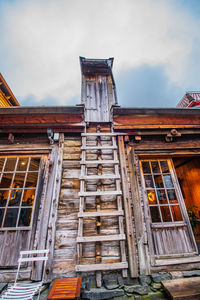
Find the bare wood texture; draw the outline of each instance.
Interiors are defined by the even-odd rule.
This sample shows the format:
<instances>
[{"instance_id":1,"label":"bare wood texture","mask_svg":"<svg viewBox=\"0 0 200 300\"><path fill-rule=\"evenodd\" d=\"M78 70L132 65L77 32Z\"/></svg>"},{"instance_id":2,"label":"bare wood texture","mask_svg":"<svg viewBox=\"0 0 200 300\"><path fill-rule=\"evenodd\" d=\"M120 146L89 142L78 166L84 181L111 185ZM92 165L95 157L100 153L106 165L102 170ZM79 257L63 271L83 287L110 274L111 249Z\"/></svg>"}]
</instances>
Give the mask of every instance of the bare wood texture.
<instances>
[{"instance_id":1,"label":"bare wood texture","mask_svg":"<svg viewBox=\"0 0 200 300\"><path fill-rule=\"evenodd\" d=\"M147 240L146 233L144 229L144 224L140 194L139 187L139 166L138 161L134 152L134 149L128 148L127 149L128 162L129 166L130 174L131 189L133 205L134 223L135 225L137 244L139 260L139 264L140 274L149 274L150 270L148 254L148 250L146 240Z\"/></svg>"},{"instance_id":2,"label":"bare wood texture","mask_svg":"<svg viewBox=\"0 0 200 300\"><path fill-rule=\"evenodd\" d=\"M59 197L61 181L62 171L63 150L64 136L64 134L60 134L58 154L56 159L54 163L56 164L55 176L53 184L52 199L50 215L48 226L47 240L46 244L46 248L49 249L49 253L48 260L46 266L46 273L45 280L47 281L51 281L52 279L54 252L55 244L56 228L57 212Z\"/></svg>"},{"instance_id":3,"label":"bare wood texture","mask_svg":"<svg viewBox=\"0 0 200 300\"><path fill-rule=\"evenodd\" d=\"M124 269L128 268L128 266L127 262L123 262L119 263L101 264L91 264L86 266L84 265L77 265L76 267L76 271L78 272L95 271L101 270L106 271L107 269L107 271L111 270Z\"/></svg>"},{"instance_id":4,"label":"bare wood texture","mask_svg":"<svg viewBox=\"0 0 200 300\"><path fill-rule=\"evenodd\" d=\"M134 234L133 228L132 217L132 212L129 195L128 182L126 166L126 162L124 145L123 138L124 137L120 136L118 138L119 151L120 163L121 170L122 184L123 195L124 205L125 214L126 228L126 233L128 245L129 260L129 264L130 272L131 277L137 277L138 275L138 267L136 254L136 250Z\"/></svg>"},{"instance_id":5,"label":"bare wood texture","mask_svg":"<svg viewBox=\"0 0 200 300\"><path fill-rule=\"evenodd\" d=\"M164 290L170 298L170 299L177 300L196 299L200 299L200 277L195 277L197 278L183 278L171 280L165 280L161 282L162 286Z\"/></svg>"}]
</instances>

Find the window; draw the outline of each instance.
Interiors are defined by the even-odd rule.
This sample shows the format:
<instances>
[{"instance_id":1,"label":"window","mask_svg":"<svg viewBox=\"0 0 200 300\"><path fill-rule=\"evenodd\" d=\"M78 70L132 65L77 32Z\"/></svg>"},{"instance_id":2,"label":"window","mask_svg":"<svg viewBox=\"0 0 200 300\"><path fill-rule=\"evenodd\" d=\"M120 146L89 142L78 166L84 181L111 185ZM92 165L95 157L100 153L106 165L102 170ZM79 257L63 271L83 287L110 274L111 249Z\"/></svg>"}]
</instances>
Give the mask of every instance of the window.
<instances>
[{"instance_id":1,"label":"window","mask_svg":"<svg viewBox=\"0 0 200 300\"><path fill-rule=\"evenodd\" d=\"M170 162L169 160L143 160L139 163L141 164L141 168L143 175L143 181L146 193L149 206L152 223L175 222L182 221L182 215L180 209L179 203L176 190L172 178L172 174Z\"/></svg>"},{"instance_id":2,"label":"window","mask_svg":"<svg viewBox=\"0 0 200 300\"><path fill-rule=\"evenodd\" d=\"M0 157L0 229L18 228L22 228L31 226L32 219L36 192L38 179L38 175L40 163L40 157L15 156L9 157Z\"/></svg>"}]
</instances>

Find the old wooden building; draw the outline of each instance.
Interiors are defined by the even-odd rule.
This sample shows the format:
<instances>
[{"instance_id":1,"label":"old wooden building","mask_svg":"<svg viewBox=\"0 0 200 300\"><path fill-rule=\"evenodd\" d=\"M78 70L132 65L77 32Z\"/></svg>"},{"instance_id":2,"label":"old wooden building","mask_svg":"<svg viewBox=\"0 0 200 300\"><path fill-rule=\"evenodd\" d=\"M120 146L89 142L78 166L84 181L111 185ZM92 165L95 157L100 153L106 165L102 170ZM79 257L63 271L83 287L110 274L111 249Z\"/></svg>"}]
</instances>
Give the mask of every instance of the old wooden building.
<instances>
[{"instance_id":1,"label":"old wooden building","mask_svg":"<svg viewBox=\"0 0 200 300\"><path fill-rule=\"evenodd\" d=\"M46 280L50 281L55 278L92 275L96 277L97 286L101 286L102 273L115 272L124 277L131 277L163 271L200 269L200 259L198 247L200 240L199 214L200 210L200 138L200 113L199 109L181 108L125 108L118 105L112 69L113 59L88 59L80 58L82 78L81 104L77 106L51 107L0 107L0 172L1 177L0 190L0 277L3 281L11 279L14 275L20 249L51 249L46 271ZM39 279L41 271L40 265L36 265L33 270L28 266L24 266L24 278ZM188 211L193 222L191 227Z\"/></svg>"}]
</instances>

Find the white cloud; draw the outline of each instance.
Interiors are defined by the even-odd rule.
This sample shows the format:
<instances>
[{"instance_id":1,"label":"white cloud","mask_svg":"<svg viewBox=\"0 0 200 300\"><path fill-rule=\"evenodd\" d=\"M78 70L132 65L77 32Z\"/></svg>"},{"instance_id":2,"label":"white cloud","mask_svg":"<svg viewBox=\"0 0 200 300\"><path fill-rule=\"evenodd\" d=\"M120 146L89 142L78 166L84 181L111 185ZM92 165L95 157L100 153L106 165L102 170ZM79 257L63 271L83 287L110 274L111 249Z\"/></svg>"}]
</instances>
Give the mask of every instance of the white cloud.
<instances>
[{"instance_id":1,"label":"white cloud","mask_svg":"<svg viewBox=\"0 0 200 300\"><path fill-rule=\"evenodd\" d=\"M7 51L6 60L3 65L7 67L7 79L19 100L24 99L30 94L34 95L40 104L41 99L49 97L57 98L58 102L53 104L68 104L71 98L80 93L80 78L79 55L88 57L103 58L114 56L114 73L115 77L120 71L146 64L154 66L162 64L170 80L179 86L196 80L196 76L192 73L189 79L187 74L193 58L191 56L193 45L199 43L197 30L199 26L184 12L177 12L169 1L164 0L60 0L22 0L13 2L3 8L2 26L3 32L2 37L3 49Z\"/></svg>"}]
</instances>

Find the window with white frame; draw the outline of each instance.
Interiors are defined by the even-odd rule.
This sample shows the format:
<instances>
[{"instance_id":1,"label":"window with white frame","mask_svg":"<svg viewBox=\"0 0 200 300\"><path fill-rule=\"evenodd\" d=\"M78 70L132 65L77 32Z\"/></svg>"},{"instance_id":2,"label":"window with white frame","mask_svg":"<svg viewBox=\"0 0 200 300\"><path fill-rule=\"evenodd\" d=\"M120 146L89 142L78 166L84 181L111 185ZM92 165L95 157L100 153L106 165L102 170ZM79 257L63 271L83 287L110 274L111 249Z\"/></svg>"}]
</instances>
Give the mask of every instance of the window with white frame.
<instances>
[{"instance_id":1,"label":"window with white frame","mask_svg":"<svg viewBox=\"0 0 200 300\"><path fill-rule=\"evenodd\" d=\"M40 163L40 157L36 156L9 156L5 157L0 157L0 230L18 228L30 227L32 222L33 211L35 204L35 198L38 180L38 175Z\"/></svg>"}]
</instances>

